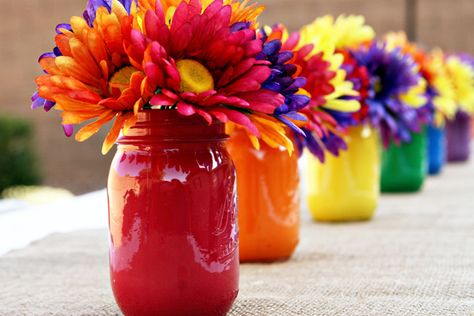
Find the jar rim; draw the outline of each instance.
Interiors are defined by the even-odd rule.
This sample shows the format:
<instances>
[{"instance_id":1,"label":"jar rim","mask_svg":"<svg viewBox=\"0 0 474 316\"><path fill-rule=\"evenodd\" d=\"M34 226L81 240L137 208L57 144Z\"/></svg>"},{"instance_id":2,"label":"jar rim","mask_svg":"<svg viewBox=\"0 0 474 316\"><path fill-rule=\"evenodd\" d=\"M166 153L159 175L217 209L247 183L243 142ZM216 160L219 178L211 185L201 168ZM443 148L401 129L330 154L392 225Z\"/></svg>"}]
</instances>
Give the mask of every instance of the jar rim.
<instances>
[{"instance_id":1,"label":"jar rim","mask_svg":"<svg viewBox=\"0 0 474 316\"><path fill-rule=\"evenodd\" d=\"M228 137L225 132L225 123L215 120L209 124L202 116L195 114L188 116L181 115L176 109L159 109L161 110L150 109L146 110L141 110L137 115L137 123L129 129L126 133L123 131L117 142L120 144L153 143L173 142L182 143L187 143L225 141Z\"/></svg>"},{"instance_id":2,"label":"jar rim","mask_svg":"<svg viewBox=\"0 0 474 316\"><path fill-rule=\"evenodd\" d=\"M161 120L160 124L167 123L174 123L179 122L180 124L193 125L204 125L208 126L213 125L223 124L225 123L215 120L210 124L201 116L197 114L193 114L189 116L182 115L175 109L142 109L137 114L137 122L147 122L153 120Z\"/></svg>"}]
</instances>

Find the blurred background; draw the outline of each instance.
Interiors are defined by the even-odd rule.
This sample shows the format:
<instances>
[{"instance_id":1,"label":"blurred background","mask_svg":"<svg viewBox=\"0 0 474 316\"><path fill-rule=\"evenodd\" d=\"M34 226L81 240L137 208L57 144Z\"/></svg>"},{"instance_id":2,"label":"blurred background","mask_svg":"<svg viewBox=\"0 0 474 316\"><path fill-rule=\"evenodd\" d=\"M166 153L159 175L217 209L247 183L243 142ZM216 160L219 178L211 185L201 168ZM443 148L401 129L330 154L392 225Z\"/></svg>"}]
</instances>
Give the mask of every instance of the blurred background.
<instances>
[{"instance_id":1,"label":"blurred background","mask_svg":"<svg viewBox=\"0 0 474 316\"><path fill-rule=\"evenodd\" d=\"M65 188L77 194L83 193L105 187L109 165L113 155L113 150L106 157L100 154L101 143L105 136L105 129L100 133L85 143L78 143L64 136L60 123L59 112L45 113L42 109L30 110L30 97L35 88L34 77L40 74L40 69L36 62L39 55L53 48L54 28L56 24L67 21L73 15L81 15L87 0L0 0L0 70L0 150L2 154L0 160L0 192L5 187L20 184L41 184ZM262 0L258 2L267 6L262 22L268 24L278 21L287 24L291 31L319 16L329 14L363 14L379 35L389 31L405 30L412 39L430 48L436 46L446 49L474 53L474 40L467 34L474 29L474 0L274 0Z\"/></svg>"}]
</instances>

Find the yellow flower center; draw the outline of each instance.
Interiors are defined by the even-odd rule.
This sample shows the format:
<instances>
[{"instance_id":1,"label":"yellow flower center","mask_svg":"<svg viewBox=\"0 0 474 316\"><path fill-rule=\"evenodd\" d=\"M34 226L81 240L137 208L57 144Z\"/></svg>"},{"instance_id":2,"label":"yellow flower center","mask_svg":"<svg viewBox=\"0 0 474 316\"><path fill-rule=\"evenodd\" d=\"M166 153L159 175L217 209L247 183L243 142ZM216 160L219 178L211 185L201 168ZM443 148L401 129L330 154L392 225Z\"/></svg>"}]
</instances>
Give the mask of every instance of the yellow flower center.
<instances>
[{"instance_id":1,"label":"yellow flower center","mask_svg":"<svg viewBox=\"0 0 474 316\"><path fill-rule=\"evenodd\" d=\"M166 12L166 22L168 26L171 26L174 14L176 10L176 7L172 6L170 6Z\"/></svg>"},{"instance_id":2,"label":"yellow flower center","mask_svg":"<svg viewBox=\"0 0 474 316\"><path fill-rule=\"evenodd\" d=\"M210 72L200 63L196 61L188 59L182 59L177 62L177 68L181 78L180 92L192 92L197 94L205 92L214 89L214 81L212 76Z\"/></svg>"},{"instance_id":3,"label":"yellow flower center","mask_svg":"<svg viewBox=\"0 0 474 316\"><path fill-rule=\"evenodd\" d=\"M129 87L130 85L131 76L137 71L137 69L131 66L126 66L128 67L124 67L119 70L115 72L109 81L109 92L114 95L114 90L118 90L117 89L121 92Z\"/></svg>"}]
</instances>

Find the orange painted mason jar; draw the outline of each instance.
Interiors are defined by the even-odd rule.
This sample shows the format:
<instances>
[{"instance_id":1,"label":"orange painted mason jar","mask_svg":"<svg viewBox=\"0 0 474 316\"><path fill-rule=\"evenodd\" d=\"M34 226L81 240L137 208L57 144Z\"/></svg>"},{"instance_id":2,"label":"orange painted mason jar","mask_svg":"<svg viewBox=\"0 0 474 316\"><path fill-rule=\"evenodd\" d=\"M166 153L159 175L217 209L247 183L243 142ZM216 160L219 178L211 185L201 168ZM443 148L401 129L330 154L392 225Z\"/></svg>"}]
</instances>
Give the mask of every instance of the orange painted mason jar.
<instances>
[{"instance_id":1,"label":"orange painted mason jar","mask_svg":"<svg viewBox=\"0 0 474 316\"><path fill-rule=\"evenodd\" d=\"M300 210L299 183L298 164L297 166L298 156L295 152L291 157L284 148L271 148L262 141L260 150L255 149L244 131L235 128L227 144L228 150L234 162L237 172L238 208L238 219L240 234L240 262L268 262L288 259L293 253L299 241Z\"/></svg>"}]
</instances>

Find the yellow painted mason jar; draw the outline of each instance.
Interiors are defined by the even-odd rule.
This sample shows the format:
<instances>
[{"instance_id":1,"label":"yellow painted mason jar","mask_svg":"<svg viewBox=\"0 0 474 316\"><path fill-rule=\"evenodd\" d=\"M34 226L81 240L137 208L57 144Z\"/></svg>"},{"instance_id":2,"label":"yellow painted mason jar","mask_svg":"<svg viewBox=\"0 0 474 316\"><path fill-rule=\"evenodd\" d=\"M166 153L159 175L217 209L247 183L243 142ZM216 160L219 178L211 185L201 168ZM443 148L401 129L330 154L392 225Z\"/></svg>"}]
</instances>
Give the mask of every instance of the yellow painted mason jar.
<instances>
[{"instance_id":1,"label":"yellow painted mason jar","mask_svg":"<svg viewBox=\"0 0 474 316\"><path fill-rule=\"evenodd\" d=\"M372 217L376 209L380 190L380 143L376 130L368 126L350 127L345 139L349 150L341 152L339 157L328 155L325 163L320 163L314 156L308 157L307 192L307 199L311 215L315 220L334 222L368 220Z\"/></svg>"}]
</instances>

